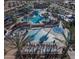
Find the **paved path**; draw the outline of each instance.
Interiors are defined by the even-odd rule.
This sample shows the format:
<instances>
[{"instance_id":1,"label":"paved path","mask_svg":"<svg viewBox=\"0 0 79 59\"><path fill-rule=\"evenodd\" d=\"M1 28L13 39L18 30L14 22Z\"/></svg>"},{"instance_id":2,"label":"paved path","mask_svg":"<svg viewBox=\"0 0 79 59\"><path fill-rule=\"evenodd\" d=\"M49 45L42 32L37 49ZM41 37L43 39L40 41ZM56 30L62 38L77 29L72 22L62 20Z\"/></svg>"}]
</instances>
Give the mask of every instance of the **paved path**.
<instances>
[{"instance_id":1,"label":"paved path","mask_svg":"<svg viewBox=\"0 0 79 59\"><path fill-rule=\"evenodd\" d=\"M12 49L14 50L9 51L4 57L4 59L15 59L15 56L14 55L16 50Z\"/></svg>"},{"instance_id":2,"label":"paved path","mask_svg":"<svg viewBox=\"0 0 79 59\"><path fill-rule=\"evenodd\" d=\"M68 51L68 53L70 57L70 59L75 59L75 51Z\"/></svg>"}]
</instances>

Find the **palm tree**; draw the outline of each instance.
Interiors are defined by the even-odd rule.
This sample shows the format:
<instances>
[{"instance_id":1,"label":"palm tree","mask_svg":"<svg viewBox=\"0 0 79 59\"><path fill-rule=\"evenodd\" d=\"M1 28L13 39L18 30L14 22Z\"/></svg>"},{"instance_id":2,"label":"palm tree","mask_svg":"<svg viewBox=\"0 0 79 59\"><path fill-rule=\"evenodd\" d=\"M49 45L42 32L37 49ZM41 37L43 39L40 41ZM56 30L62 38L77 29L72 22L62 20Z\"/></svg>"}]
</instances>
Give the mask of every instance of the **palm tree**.
<instances>
[{"instance_id":1,"label":"palm tree","mask_svg":"<svg viewBox=\"0 0 79 59\"><path fill-rule=\"evenodd\" d=\"M62 53L61 59L65 58L64 57L67 53L69 49L69 48L72 44L72 35L69 31L68 36L67 38L66 36L63 32L62 34L65 39L65 41L64 43L61 39L57 38L54 39L58 40L66 46L63 50Z\"/></svg>"},{"instance_id":2,"label":"palm tree","mask_svg":"<svg viewBox=\"0 0 79 59\"><path fill-rule=\"evenodd\" d=\"M17 21L17 17L13 15L12 16L13 23L16 23Z\"/></svg>"},{"instance_id":3,"label":"palm tree","mask_svg":"<svg viewBox=\"0 0 79 59\"><path fill-rule=\"evenodd\" d=\"M20 32L18 32L13 36L7 36L5 39L5 43L6 41L5 45L10 48L12 49L16 49L17 50L16 53L16 59L23 59L21 51L22 48L27 44L26 39L24 39L26 35L27 31L23 34L20 34Z\"/></svg>"},{"instance_id":4,"label":"palm tree","mask_svg":"<svg viewBox=\"0 0 79 59\"><path fill-rule=\"evenodd\" d=\"M75 21L71 22L69 22L63 21L64 27L68 28L70 32L72 35L72 39L74 42L75 36Z\"/></svg>"}]
</instances>

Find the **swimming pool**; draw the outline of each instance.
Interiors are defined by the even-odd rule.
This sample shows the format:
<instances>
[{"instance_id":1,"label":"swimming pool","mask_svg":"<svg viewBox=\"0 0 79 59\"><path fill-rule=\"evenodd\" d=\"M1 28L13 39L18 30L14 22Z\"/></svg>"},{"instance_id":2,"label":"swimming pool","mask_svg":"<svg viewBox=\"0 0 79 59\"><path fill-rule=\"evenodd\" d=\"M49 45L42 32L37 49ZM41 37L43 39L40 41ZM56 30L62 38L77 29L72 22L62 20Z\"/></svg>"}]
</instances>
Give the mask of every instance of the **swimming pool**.
<instances>
[{"instance_id":1,"label":"swimming pool","mask_svg":"<svg viewBox=\"0 0 79 59\"><path fill-rule=\"evenodd\" d=\"M27 36L29 36L31 40L29 40L30 42L44 43L47 42L48 43L48 42L51 43L54 40L55 40L53 37L56 37L52 34L48 33L51 32L51 30L50 31L45 31L44 29L39 29L39 30L37 29L37 30L32 30L28 32ZM46 29L47 30L47 29ZM52 38L53 38L53 39Z\"/></svg>"},{"instance_id":2,"label":"swimming pool","mask_svg":"<svg viewBox=\"0 0 79 59\"><path fill-rule=\"evenodd\" d=\"M55 27L53 27L53 31L56 33L62 34L64 31L64 29L57 26Z\"/></svg>"},{"instance_id":3,"label":"swimming pool","mask_svg":"<svg viewBox=\"0 0 79 59\"><path fill-rule=\"evenodd\" d=\"M42 11L38 10L34 10L31 15L32 16L24 16L23 20L20 16L20 18L19 22L27 22L33 24L41 23L43 21L48 21L48 17L47 19L42 15L39 13Z\"/></svg>"},{"instance_id":4,"label":"swimming pool","mask_svg":"<svg viewBox=\"0 0 79 59\"><path fill-rule=\"evenodd\" d=\"M36 10L32 12L33 16L30 18L30 22L33 23L39 23L45 18L39 14L41 12L38 10Z\"/></svg>"},{"instance_id":5,"label":"swimming pool","mask_svg":"<svg viewBox=\"0 0 79 59\"><path fill-rule=\"evenodd\" d=\"M41 40L39 39L47 33L45 32L41 29L39 30L33 30L27 33L29 34L26 34L32 38L32 40L30 41L38 42Z\"/></svg>"},{"instance_id":6,"label":"swimming pool","mask_svg":"<svg viewBox=\"0 0 79 59\"><path fill-rule=\"evenodd\" d=\"M45 18L39 15L38 15L36 16L35 16L31 19L32 23L40 23L41 20Z\"/></svg>"}]
</instances>

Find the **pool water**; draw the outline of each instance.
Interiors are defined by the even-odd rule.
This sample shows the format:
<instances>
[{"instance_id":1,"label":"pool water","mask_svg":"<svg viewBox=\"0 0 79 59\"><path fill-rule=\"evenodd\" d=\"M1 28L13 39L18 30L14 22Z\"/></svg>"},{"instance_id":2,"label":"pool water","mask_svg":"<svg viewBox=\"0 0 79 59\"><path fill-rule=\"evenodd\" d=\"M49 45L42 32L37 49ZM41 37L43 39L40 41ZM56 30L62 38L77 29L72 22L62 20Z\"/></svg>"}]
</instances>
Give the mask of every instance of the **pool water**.
<instances>
[{"instance_id":1,"label":"pool water","mask_svg":"<svg viewBox=\"0 0 79 59\"><path fill-rule=\"evenodd\" d=\"M39 23L43 21L48 21L48 19L44 19L46 18L40 14L40 10L36 10L32 12L32 16L27 17L26 15L23 19L21 17L19 21L20 22L28 22L34 24Z\"/></svg>"},{"instance_id":2,"label":"pool water","mask_svg":"<svg viewBox=\"0 0 79 59\"><path fill-rule=\"evenodd\" d=\"M44 18L42 16L38 15L36 16L31 19L33 23L38 23Z\"/></svg>"},{"instance_id":3,"label":"pool water","mask_svg":"<svg viewBox=\"0 0 79 59\"><path fill-rule=\"evenodd\" d=\"M39 39L47 33L45 32L41 29L39 30L33 30L29 32L28 33L27 35L31 37L33 38L31 39L35 39L32 41L38 42L41 40Z\"/></svg>"},{"instance_id":4,"label":"pool water","mask_svg":"<svg viewBox=\"0 0 79 59\"><path fill-rule=\"evenodd\" d=\"M64 31L64 29L57 26L55 27L53 27L53 31L56 33L62 34Z\"/></svg>"},{"instance_id":5,"label":"pool water","mask_svg":"<svg viewBox=\"0 0 79 59\"><path fill-rule=\"evenodd\" d=\"M39 14L41 12L38 10L34 10L36 11L33 11L32 15L33 13L33 15L31 19L31 22L34 23L41 23L39 22L45 18Z\"/></svg>"},{"instance_id":6,"label":"pool water","mask_svg":"<svg viewBox=\"0 0 79 59\"><path fill-rule=\"evenodd\" d=\"M40 42L38 43L43 43L45 41L50 41L48 40L50 37L49 34L50 36L49 32L45 32L44 29L38 29L40 30L35 30L29 31L27 35L31 37L31 41ZM55 31L53 32L60 34L64 33L64 29L62 27L56 26L54 27L53 27L51 31ZM52 39L50 39L50 40L51 40Z\"/></svg>"}]
</instances>

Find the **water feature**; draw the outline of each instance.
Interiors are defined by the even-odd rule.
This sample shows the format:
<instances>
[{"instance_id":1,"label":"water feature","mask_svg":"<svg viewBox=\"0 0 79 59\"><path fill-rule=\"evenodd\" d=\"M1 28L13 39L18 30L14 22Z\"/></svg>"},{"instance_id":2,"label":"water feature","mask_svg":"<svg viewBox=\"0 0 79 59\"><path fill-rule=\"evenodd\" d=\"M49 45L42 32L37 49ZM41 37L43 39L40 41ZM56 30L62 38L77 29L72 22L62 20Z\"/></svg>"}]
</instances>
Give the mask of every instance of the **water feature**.
<instances>
[{"instance_id":1,"label":"water feature","mask_svg":"<svg viewBox=\"0 0 79 59\"><path fill-rule=\"evenodd\" d=\"M58 26L53 27L53 29L52 28L49 30L49 32L45 32L44 29L40 29L40 30L32 30L32 31L30 31L28 34L32 38L33 41L35 41L35 42L43 43L44 41L47 41L50 42L54 40L51 40L52 38L50 38L50 36L48 35L50 31L51 31L51 29L53 30L55 33L59 33L60 34L64 32L63 26L62 26L62 22L60 21L59 25ZM48 40L48 39L50 39ZM49 40L50 40L50 41Z\"/></svg>"},{"instance_id":2,"label":"water feature","mask_svg":"<svg viewBox=\"0 0 79 59\"><path fill-rule=\"evenodd\" d=\"M35 16L31 19L32 21L32 23L38 23L44 18L42 16L38 15L36 16Z\"/></svg>"},{"instance_id":3,"label":"water feature","mask_svg":"<svg viewBox=\"0 0 79 59\"><path fill-rule=\"evenodd\" d=\"M34 24L41 23L42 21L49 20L47 19L42 15L40 14L41 10L36 10L38 9L34 10L31 14L28 15L30 16L24 16L24 18L19 22L23 21L21 22L28 22ZM21 18L21 17L20 16L20 18Z\"/></svg>"},{"instance_id":4,"label":"water feature","mask_svg":"<svg viewBox=\"0 0 79 59\"><path fill-rule=\"evenodd\" d=\"M56 33L62 34L64 31L62 24L62 22L60 20L59 26L57 26L53 27L53 31Z\"/></svg>"},{"instance_id":5,"label":"water feature","mask_svg":"<svg viewBox=\"0 0 79 59\"><path fill-rule=\"evenodd\" d=\"M40 38L40 42L38 43L42 43L48 39L48 35L51 30L50 28L49 32Z\"/></svg>"},{"instance_id":6,"label":"water feature","mask_svg":"<svg viewBox=\"0 0 79 59\"><path fill-rule=\"evenodd\" d=\"M53 41L52 38L53 37L55 37L53 35L48 32L50 32L52 28L48 31L43 30L45 29L33 30L28 32L27 36L30 37L29 41L32 42L42 43L45 42L49 42Z\"/></svg>"},{"instance_id":7,"label":"water feature","mask_svg":"<svg viewBox=\"0 0 79 59\"><path fill-rule=\"evenodd\" d=\"M32 14L34 15L31 17L31 22L34 23L41 23L39 22L45 18L39 14L41 12L39 10L35 10L35 12L34 10Z\"/></svg>"},{"instance_id":8,"label":"water feature","mask_svg":"<svg viewBox=\"0 0 79 59\"><path fill-rule=\"evenodd\" d=\"M27 33L29 34L26 35L31 36L32 39L33 37L33 41L38 42L39 42L41 37L46 34L43 30L44 29L39 29L41 30L33 30Z\"/></svg>"}]
</instances>

